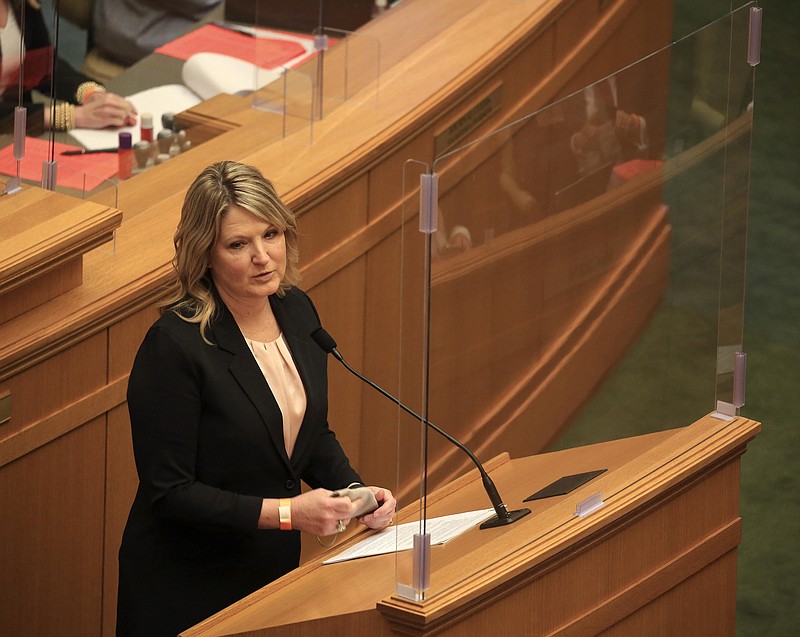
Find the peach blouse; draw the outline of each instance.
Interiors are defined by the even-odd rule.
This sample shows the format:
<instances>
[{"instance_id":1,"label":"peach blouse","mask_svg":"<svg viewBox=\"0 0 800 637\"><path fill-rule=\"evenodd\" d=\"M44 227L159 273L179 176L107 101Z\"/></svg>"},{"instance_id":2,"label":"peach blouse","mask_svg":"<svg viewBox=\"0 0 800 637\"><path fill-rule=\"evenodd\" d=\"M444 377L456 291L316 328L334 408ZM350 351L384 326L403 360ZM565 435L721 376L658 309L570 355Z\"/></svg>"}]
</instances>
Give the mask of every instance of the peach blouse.
<instances>
[{"instance_id":1,"label":"peach blouse","mask_svg":"<svg viewBox=\"0 0 800 637\"><path fill-rule=\"evenodd\" d=\"M282 412L283 422L284 442L288 456L291 457L295 442L304 417L306 406L306 397L303 385L282 333L272 342L247 341L262 372Z\"/></svg>"}]
</instances>

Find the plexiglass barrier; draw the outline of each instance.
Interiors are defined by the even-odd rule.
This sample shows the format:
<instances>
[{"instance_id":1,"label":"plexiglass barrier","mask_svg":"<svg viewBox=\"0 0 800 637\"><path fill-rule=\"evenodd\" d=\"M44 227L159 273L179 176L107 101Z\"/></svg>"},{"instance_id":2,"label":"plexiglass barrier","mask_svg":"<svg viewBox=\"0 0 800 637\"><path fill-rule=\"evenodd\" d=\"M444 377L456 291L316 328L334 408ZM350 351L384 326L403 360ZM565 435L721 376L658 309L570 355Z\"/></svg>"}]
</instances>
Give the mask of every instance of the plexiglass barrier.
<instances>
[{"instance_id":1,"label":"plexiglass barrier","mask_svg":"<svg viewBox=\"0 0 800 637\"><path fill-rule=\"evenodd\" d=\"M437 583L438 519L428 514L429 497L476 466L467 454L425 422L448 432L485 463L506 452L514 458L689 425L712 411L722 418L734 416L742 403L742 327L750 147L755 67L753 22L761 11L748 3L685 37L534 112L517 112L501 122L480 115L503 101L502 85L492 90L461 120L439 135L434 158L409 157L403 167L402 298L399 399L417 415L400 414L398 494L420 501L414 544L431 550L397 550L397 596L418 601L445 594L459 582L447 578ZM488 486L487 495L471 506L481 520L502 514ZM504 502L507 512L525 509L524 501Z\"/></svg>"},{"instance_id":2,"label":"plexiglass barrier","mask_svg":"<svg viewBox=\"0 0 800 637\"><path fill-rule=\"evenodd\" d=\"M65 60L58 53L58 34L61 22L59 13L50 5L41 10L21 11L26 3L15 3L8 8L13 9L13 18L22 31L27 33L30 29L46 28L52 33L51 44L24 50L24 64L20 67L20 55L15 50L2 51L5 84L0 89L0 186L3 196L11 197L24 188L38 188L63 194L85 201L90 201L112 208L119 206L116 178L119 166L116 151L82 155L80 143L66 131L48 130L44 123L48 119L57 123L65 117L48 96L54 90L63 96L65 89L58 81ZM101 246L99 250L114 252L114 242ZM54 203L52 208L57 209L59 204Z\"/></svg>"},{"instance_id":3,"label":"plexiglass barrier","mask_svg":"<svg viewBox=\"0 0 800 637\"><path fill-rule=\"evenodd\" d=\"M365 107L377 104L381 65L380 42L374 35L339 28L325 21L329 13L324 2L320 3L317 24L309 33L287 33L257 26L270 24L272 7L267 3L257 2L253 29L253 58L255 62L252 107L275 114L282 120L274 130L282 138L295 141L302 145L312 145L314 140L314 125L346 101L353 101ZM280 50L295 51L288 54Z\"/></svg>"}]
</instances>

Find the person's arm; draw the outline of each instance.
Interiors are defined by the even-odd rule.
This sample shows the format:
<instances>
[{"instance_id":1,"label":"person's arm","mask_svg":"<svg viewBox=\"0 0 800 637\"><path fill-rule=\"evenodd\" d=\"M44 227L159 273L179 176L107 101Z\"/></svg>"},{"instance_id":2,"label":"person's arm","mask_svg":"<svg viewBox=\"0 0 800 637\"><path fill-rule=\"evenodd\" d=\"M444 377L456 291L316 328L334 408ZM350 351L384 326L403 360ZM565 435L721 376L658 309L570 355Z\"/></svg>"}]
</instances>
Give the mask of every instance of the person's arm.
<instances>
[{"instance_id":1,"label":"person's arm","mask_svg":"<svg viewBox=\"0 0 800 637\"><path fill-rule=\"evenodd\" d=\"M48 130L53 127L57 130L69 130L75 127L97 129L111 127L131 126L136 123L136 110L133 104L119 95L108 93L99 85L77 70L65 59L57 57L53 73L49 67L53 52L40 10L26 8L26 27L24 36L26 49L26 89L33 88L57 101L55 109L30 103L24 104L28 109L28 126L32 134L40 134L41 130ZM86 86L99 87L100 90L85 91ZM33 76L29 77L28 70L30 66L34 68ZM26 90L26 96L31 92Z\"/></svg>"},{"instance_id":2,"label":"person's arm","mask_svg":"<svg viewBox=\"0 0 800 637\"><path fill-rule=\"evenodd\" d=\"M233 528L248 530L281 528L278 511L279 499L239 494L205 484L197 479L195 466L200 440L200 425L203 406L201 372L189 353L180 345L169 331L156 326L148 332L137 355L129 381L128 396L135 460L141 486L158 517L198 527L214 529ZM328 489L316 489L290 499L291 529L323 535L335 533L340 520L347 524L351 516L351 502L345 498L333 498Z\"/></svg>"},{"instance_id":3,"label":"person's arm","mask_svg":"<svg viewBox=\"0 0 800 637\"><path fill-rule=\"evenodd\" d=\"M164 519L202 528L232 528L255 531L261 513L262 497L240 494L203 483L196 476L196 463L200 442L200 430L203 407L201 369L189 351L166 329L156 326L148 332L137 354L129 380L128 397L134 455L142 493L150 503L155 514Z\"/></svg>"},{"instance_id":4,"label":"person's arm","mask_svg":"<svg viewBox=\"0 0 800 637\"><path fill-rule=\"evenodd\" d=\"M64 120L68 121L65 129L76 128L99 129L113 127L115 128L134 125L137 120L137 112L135 107L130 101L119 95L109 92L102 86L76 70L66 61L59 59L56 68L56 99L65 103L63 107L67 110L71 110L71 114L56 122L58 129L64 129ZM50 128L50 111L46 108L45 117L45 126ZM50 90L42 86L43 91Z\"/></svg>"},{"instance_id":5,"label":"person's arm","mask_svg":"<svg viewBox=\"0 0 800 637\"><path fill-rule=\"evenodd\" d=\"M347 524L351 518L351 503L349 499L332 497L332 492L325 489L316 489L283 501L278 499L268 498L263 499L258 525L259 529L275 529L296 530L315 534L319 536L327 536L336 533L340 522ZM281 516L279 510L280 506L284 506L284 524L281 526Z\"/></svg>"}]
</instances>

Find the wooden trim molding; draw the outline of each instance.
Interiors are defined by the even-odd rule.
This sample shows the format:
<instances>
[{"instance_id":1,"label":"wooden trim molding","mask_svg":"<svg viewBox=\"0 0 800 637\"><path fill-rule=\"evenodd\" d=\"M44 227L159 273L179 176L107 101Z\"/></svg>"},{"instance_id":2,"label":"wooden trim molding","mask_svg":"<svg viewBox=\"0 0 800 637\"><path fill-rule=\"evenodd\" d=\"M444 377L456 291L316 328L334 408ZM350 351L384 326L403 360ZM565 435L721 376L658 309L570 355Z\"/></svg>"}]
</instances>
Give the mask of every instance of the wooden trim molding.
<instances>
[{"instance_id":1,"label":"wooden trim molding","mask_svg":"<svg viewBox=\"0 0 800 637\"><path fill-rule=\"evenodd\" d=\"M126 374L92 393L85 396L63 409L31 425L0 442L0 467L12 462L67 433L104 414L125 402L129 374Z\"/></svg>"}]
</instances>

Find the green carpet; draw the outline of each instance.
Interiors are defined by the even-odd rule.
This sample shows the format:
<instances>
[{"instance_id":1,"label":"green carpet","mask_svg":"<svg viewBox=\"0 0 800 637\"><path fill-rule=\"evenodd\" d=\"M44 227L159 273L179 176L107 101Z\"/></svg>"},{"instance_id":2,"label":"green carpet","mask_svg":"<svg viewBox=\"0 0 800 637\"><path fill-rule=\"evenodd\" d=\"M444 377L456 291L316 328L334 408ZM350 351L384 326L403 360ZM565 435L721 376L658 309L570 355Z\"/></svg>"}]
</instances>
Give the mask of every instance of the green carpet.
<instances>
[{"instance_id":1,"label":"green carpet","mask_svg":"<svg viewBox=\"0 0 800 637\"><path fill-rule=\"evenodd\" d=\"M743 458L741 515L744 521L744 538L739 554L737 633L740 637L796 635L800 610L800 480L796 472L800 438L796 408L790 407L800 388L800 182L800 71L800 3L789 0L770 0L759 3L763 8L762 57L756 76L756 101L752 156L747 287L745 317L745 349L748 353L747 403L742 414L763 423L763 429Z\"/></svg>"}]
</instances>

